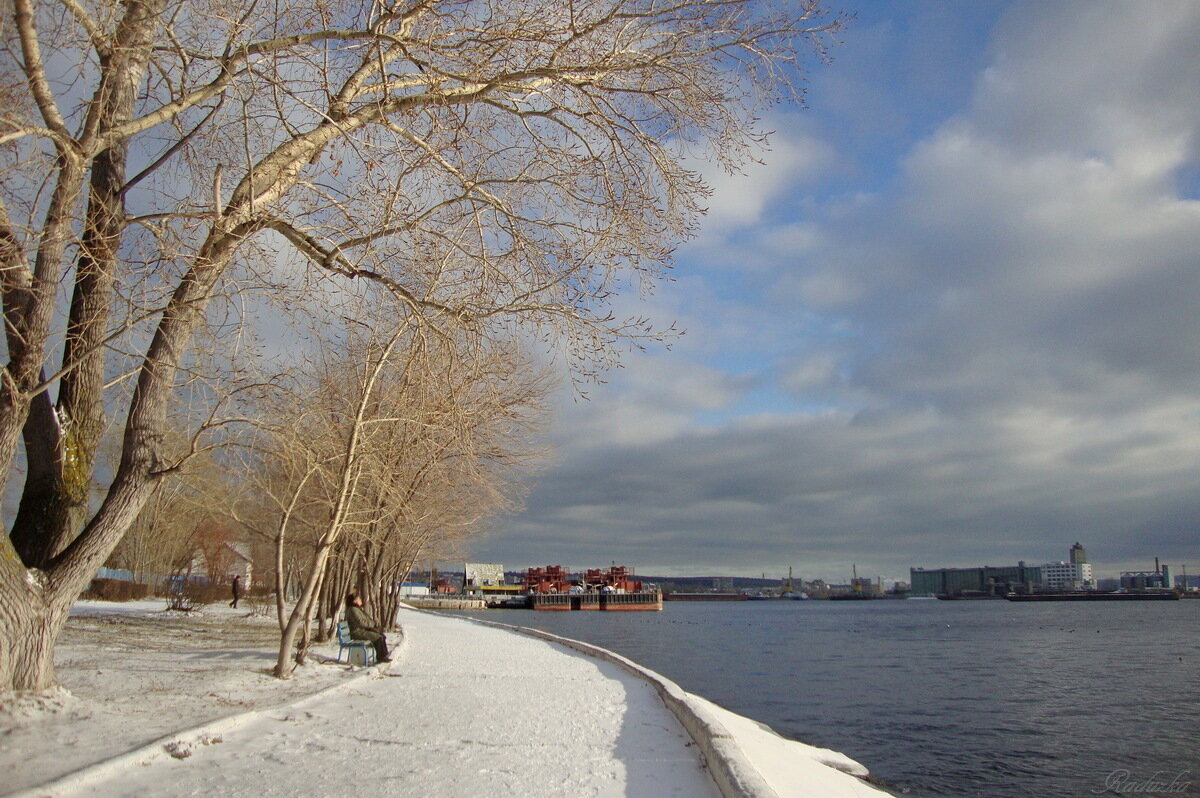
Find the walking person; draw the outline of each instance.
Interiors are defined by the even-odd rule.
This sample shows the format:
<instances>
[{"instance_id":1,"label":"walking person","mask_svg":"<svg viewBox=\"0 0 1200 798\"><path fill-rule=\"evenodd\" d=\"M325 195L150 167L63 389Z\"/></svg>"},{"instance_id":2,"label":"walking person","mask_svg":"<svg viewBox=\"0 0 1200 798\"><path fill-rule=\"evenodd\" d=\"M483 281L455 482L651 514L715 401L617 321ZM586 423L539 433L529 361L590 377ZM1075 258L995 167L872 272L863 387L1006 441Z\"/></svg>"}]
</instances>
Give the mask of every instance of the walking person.
<instances>
[{"instance_id":1,"label":"walking person","mask_svg":"<svg viewBox=\"0 0 1200 798\"><path fill-rule=\"evenodd\" d=\"M241 595L241 575L235 575L231 583L232 597L230 604L231 607L236 609Z\"/></svg>"},{"instance_id":2,"label":"walking person","mask_svg":"<svg viewBox=\"0 0 1200 798\"><path fill-rule=\"evenodd\" d=\"M363 609L363 602L361 597L354 593L349 593L346 598L346 607L345 618L352 639L368 641L373 644L376 652L376 659L378 663L390 662L386 638L381 629L371 625L369 618Z\"/></svg>"}]
</instances>

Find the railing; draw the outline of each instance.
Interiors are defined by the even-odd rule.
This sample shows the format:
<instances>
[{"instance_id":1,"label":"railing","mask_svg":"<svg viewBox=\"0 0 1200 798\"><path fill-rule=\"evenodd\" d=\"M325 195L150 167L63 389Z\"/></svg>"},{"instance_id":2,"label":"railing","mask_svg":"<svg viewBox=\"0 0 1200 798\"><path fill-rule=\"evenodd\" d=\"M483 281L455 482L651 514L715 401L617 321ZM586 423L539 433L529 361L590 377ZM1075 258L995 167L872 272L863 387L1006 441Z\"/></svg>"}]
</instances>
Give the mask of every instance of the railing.
<instances>
[{"instance_id":1,"label":"railing","mask_svg":"<svg viewBox=\"0 0 1200 798\"><path fill-rule=\"evenodd\" d=\"M639 592L637 593L616 593L602 594L602 602L609 604L639 604L654 603L658 594L651 592Z\"/></svg>"},{"instance_id":2,"label":"railing","mask_svg":"<svg viewBox=\"0 0 1200 798\"><path fill-rule=\"evenodd\" d=\"M535 609L587 610L603 610L610 607L625 606L632 606L661 608L661 594L653 591L645 591L636 593L604 593L600 592L537 594L531 597L531 607Z\"/></svg>"}]
</instances>

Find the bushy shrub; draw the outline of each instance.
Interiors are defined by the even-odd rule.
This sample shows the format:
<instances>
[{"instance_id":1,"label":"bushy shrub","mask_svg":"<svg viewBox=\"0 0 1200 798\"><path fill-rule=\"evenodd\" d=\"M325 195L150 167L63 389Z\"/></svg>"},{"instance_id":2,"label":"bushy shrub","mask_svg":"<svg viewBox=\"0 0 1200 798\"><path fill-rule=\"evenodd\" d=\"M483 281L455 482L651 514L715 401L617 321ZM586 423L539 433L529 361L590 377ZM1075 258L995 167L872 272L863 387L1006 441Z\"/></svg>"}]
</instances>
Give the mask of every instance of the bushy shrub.
<instances>
[{"instance_id":1,"label":"bushy shrub","mask_svg":"<svg viewBox=\"0 0 1200 798\"><path fill-rule=\"evenodd\" d=\"M197 608L221 601L230 601L232 597L231 587L226 584L222 585L187 583L181 589L177 586L171 586L168 598L168 609L186 611L190 611Z\"/></svg>"},{"instance_id":2,"label":"bushy shrub","mask_svg":"<svg viewBox=\"0 0 1200 798\"><path fill-rule=\"evenodd\" d=\"M240 606L246 606L251 614L266 617L274 614L276 608L274 593L269 587L257 587L252 589L242 597Z\"/></svg>"},{"instance_id":3,"label":"bushy shrub","mask_svg":"<svg viewBox=\"0 0 1200 798\"><path fill-rule=\"evenodd\" d=\"M83 598L108 601L126 601L142 599L147 597L149 593L149 585L107 578L94 578L82 595Z\"/></svg>"},{"instance_id":4,"label":"bushy shrub","mask_svg":"<svg viewBox=\"0 0 1200 798\"><path fill-rule=\"evenodd\" d=\"M223 601L228 602L232 599L232 593L230 585L226 584L216 585L208 584L206 585L189 585L186 589L195 599L198 604L206 605Z\"/></svg>"}]
</instances>

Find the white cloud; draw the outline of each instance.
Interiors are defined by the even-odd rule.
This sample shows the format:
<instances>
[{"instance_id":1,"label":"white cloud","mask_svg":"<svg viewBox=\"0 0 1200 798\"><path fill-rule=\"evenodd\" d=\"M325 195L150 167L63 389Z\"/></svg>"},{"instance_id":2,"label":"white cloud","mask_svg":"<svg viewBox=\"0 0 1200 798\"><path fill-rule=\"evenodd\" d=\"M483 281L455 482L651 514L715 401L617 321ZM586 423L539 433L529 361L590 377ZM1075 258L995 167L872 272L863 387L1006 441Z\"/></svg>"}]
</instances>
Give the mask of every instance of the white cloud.
<instances>
[{"instance_id":1,"label":"white cloud","mask_svg":"<svg viewBox=\"0 0 1200 798\"><path fill-rule=\"evenodd\" d=\"M668 356L652 357L632 356L621 370L609 375L610 383L590 388L588 401L575 401L567 398L558 408L555 424L558 444L566 452L599 448L656 444L676 438L695 425L697 414L724 409L737 400L743 389L743 381L715 368Z\"/></svg>"},{"instance_id":2,"label":"white cloud","mask_svg":"<svg viewBox=\"0 0 1200 798\"><path fill-rule=\"evenodd\" d=\"M769 206L798 184L813 180L830 167L833 160L833 149L817 138L805 133L802 120L793 115L782 114L764 121L763 127L773 131L768 146L753 155L759 163L749 163L743 173L728 174L714 160L691 159L688 165L699 172L713 191L704 222L702 236L704 240L754 225L762 221Z\"/></svg>"},{"instance_id":3,"label":"white cloud","mask_svg":"<svg viewBox=\"0 0 1200 798\"><path fill-rule=\"evenodd\" d=\"M965 106L905 153L895 155L893 178L816 203L805 180L832 173L843 156L792 128L784 129L774 167L718 184L710 227L686 256L705 265L663 292L692 334L671 354L632 359L618 398L599 400L577 430L591 442L551 475L513 528L544 535L572 504L587 506L593 535L584 541L560 529L559 547L614 559L756 573L768 563L784 562L808 570L856 560L865 569L903 575L909 567L1061 558L1070 542L1081 539L1105 572L1194 551L1200 433L1200 204L1179 195L1180 176L1200 168L1200 57L1200 4L1161 2L1117 7L1083 2L1017 4L997 31L990 62ZM707 410L730 411L768 379L798 402L715 428L697 423ZM710 359L721 356L754 360L753 369Z\"/></svg>"}]
</instances>

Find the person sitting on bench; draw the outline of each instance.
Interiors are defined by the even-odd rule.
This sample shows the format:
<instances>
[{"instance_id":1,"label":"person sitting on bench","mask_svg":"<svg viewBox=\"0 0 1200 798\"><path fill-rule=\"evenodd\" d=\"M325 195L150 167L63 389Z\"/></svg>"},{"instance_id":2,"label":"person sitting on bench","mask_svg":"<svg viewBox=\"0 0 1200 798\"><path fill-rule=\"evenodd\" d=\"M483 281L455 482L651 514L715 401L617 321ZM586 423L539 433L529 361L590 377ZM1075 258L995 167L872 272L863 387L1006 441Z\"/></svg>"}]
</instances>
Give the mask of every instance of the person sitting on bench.
<instances>
[{"instance_id":1,"label":"person sitting on bench","mask_svg":"<svg viewBox=\"0 0 1200 798\"><path fill-rule=\"evenodd\" d=\"M349 629L350 637L355 640L362 640L371 642L375 648L377 663L390 662L386 638L381 630L371 625L368 616L362 608L363 604L362 598L353 592L346 596L346 606L345 619Z\"/></svg>"}]
</instances>

